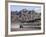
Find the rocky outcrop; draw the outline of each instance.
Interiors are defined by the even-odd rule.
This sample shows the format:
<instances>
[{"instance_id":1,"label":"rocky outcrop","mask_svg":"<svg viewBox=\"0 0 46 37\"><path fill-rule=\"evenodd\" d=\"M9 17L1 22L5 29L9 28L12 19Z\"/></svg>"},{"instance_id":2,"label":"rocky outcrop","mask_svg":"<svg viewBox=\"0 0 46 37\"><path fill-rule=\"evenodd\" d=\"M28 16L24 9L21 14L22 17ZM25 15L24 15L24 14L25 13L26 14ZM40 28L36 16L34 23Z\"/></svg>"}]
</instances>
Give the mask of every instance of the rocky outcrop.
<instances>
[{"instance_id":1,"label":"rocky outcrop","mask_svg":"<svg viewBox=\"0 0 46 37\"><path fill-rule=\"evenodd\" d=\"M23 10L17 11L11 11L11 22L30 22L34 21L41 20L41 13L38 13L33 10L21 9Z\"/></svg>"}]
</instances>

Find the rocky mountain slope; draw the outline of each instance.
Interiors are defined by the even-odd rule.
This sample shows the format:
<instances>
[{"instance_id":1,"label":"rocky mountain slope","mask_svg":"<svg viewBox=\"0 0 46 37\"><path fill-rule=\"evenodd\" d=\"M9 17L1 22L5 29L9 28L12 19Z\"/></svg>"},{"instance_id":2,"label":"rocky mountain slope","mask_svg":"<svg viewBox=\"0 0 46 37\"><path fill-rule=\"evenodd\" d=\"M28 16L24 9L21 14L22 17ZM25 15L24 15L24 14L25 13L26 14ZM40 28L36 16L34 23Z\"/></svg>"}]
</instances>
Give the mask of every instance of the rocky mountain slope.
<instances>
[{"instance_id":1,"label":"rocky mountain slope","mask_svg":"<svg viewBox=\"0 0 46 37\"><path fill-rule=\"evenodd\" d=\"M23 22L21 23L28 22L26 23L32 22L34 22L37 21L35 22L39 21L40 23L41 17L41 13L38 13L33 10L21 9L23 10L17 11L11 11L11 22L14 22L12 23L17 22Z\"/></svg>"}]
</instances>

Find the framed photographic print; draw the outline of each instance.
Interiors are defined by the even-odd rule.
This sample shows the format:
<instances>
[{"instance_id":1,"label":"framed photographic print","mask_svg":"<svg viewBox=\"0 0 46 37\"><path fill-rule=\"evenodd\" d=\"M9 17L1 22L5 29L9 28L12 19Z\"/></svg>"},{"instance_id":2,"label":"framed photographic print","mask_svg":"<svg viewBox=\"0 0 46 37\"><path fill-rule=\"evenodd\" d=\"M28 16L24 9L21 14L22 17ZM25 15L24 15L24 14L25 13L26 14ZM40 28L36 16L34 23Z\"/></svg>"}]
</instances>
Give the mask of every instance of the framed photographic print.
<instances>
[{"instance_id":1,"label":"framed photographic print","mask_svg":"<svg viewBox=\"0 0 46 37\"><path fill-rule=\"evenodd\" d=\"M44 24L45 22L44 23L45 19L44 14L45 16L44 12L45 14L44 9L45 11L44 7L44 3L39 3L27 2L8 2L8 35L21 35L25 34L23 35L30 34L35 34L40 33L44 33Z\"/></svg>"}]
</instances>

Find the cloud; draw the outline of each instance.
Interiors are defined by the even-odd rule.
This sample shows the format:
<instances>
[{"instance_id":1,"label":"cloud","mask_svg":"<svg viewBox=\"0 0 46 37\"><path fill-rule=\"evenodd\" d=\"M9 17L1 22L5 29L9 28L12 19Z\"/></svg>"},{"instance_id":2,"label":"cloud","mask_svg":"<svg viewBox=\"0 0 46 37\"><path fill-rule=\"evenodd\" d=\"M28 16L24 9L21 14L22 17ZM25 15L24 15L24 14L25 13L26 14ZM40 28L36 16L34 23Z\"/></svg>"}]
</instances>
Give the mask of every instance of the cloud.
<instances>
[{"instance_id":1,"label":"cloud","mask_svg":"<svg viewBox=\"0 0 46 37\"><path fill-rule=\"evenodd\" d=\"M34 10L39 13L40 11L41 13L41 8L35 8Z\"/></svg>"}]
</instances>

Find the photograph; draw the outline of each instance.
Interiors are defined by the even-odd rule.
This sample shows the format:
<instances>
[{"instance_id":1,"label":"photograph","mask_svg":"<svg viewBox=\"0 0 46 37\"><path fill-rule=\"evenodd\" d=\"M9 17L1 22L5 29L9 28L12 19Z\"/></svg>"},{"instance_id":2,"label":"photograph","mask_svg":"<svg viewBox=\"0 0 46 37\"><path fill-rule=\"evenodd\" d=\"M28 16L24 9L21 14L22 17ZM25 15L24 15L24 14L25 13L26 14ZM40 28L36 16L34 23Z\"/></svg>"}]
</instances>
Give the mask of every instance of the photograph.
<instances>
[{"instance_id":1,"label":"photograph","mask_svg":"<svg viewBox=\"0 0 46 37\"><path fill-rule=\"evenodd\" d=\"M8 33L11 34L26 34L30 33L28 34L32 33L30 34L35 33L39 33L43 32L43 4L35 4L29 3L31 4L27 3L15 3L17 2L13 3L12 2L8 3Z\"/></svg>"},{"instance_id":2,"label":"photograph","mask_svg":"<svg viewBox=\"0 0 46 37\"><path fill-rule=\"evenodd\" d=\"M22 31L35 30L40 30L41 28L41 7L39 6L25 6L15 5L11 5L10 10L11 8L11 31Z\"/></svg>"}]
</instances>

